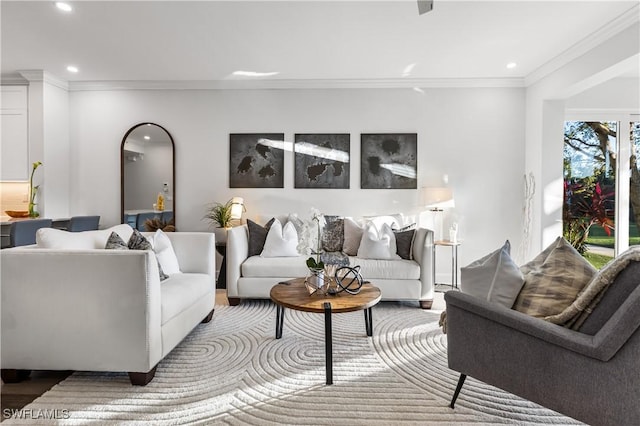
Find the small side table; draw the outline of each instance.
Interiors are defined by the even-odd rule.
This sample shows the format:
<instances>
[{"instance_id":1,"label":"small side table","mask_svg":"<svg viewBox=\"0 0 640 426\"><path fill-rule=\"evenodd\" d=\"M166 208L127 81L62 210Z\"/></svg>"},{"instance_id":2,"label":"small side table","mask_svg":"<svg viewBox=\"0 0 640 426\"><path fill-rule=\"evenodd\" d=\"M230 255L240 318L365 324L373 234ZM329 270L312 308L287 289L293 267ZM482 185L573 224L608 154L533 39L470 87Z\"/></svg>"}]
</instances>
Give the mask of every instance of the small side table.
<instances>
[{"instance_id":1,"label":"small side table","mask_svg":"<svg viewBox=\"0 0 640 426\"><path fill-rule=\"evenodd\" d=\"M216 283L216 289L226 289L226 241L224 242L217 242L215 247L217 252L222 256L222 263L220 267L219 274Z\"/></svg>"},{"instance_id":2,"label":"small side table","mask_svg":"<svg viewBox=\"0 0 640 426\"><path fill-rule=\"evenodd\" d=\"M458 248L462 243L459 241L454 242L446 240L439 240L434 242L435 247L434 250L434 274L435 276L436 264L436 250L438 246L450 247L452 252L451 263L452 268L451 289L458 289ZM435 277L434 278L434 284L436 284Z\"/></svg>"}]
</instances>

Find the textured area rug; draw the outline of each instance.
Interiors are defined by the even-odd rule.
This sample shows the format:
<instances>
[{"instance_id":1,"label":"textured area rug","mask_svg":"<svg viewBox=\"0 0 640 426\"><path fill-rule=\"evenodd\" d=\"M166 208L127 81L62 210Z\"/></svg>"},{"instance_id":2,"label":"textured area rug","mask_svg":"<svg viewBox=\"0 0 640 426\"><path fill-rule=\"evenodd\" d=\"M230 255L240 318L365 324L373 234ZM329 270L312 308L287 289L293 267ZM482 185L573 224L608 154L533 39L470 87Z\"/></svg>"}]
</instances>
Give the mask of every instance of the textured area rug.
<instances>
[{"instance_id":1,"label":"textured area rug","mask_svg":"<svg viewBox=\"0 0 640 426\"><path fill-rule=\"evenodd\" d=\"M459 376L447 368L446 341L437 324L439 312L423 310L406 304L382 303L373 308L373 338L366 337L363 311L333 315L333 331L334 385L325 385L324 315L286 310L283 337L275 340L275 305L268 301L252 301L235 307L223 306L216 307L213 321L199 326L159 364L154 380L145 387L131 386L125 373L104 373L76 372L25 408L37 414L38 410L68 410L68 419L22 422L12 419L2 424L143 424L147 425L202 424L298 425L333 424L391 425L396 424L444 425L477 424L578 424L574 420L470 378L466 382L454 410L447 407Z\"/></svg>"}]
</instances>

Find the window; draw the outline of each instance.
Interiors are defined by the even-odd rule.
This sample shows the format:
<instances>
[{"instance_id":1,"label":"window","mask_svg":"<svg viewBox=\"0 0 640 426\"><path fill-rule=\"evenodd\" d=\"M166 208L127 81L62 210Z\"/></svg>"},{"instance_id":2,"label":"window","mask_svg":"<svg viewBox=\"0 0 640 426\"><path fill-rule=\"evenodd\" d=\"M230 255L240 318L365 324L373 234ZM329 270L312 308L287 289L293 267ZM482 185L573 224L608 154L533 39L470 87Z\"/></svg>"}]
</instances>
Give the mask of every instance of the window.
<instances>
[{"instance_id":1,"label":"window","mask_svg":"<svg viewBox=\"0 0 640 426\"><path fill-rule=\"evenodd\" d=\"M630 127L627 128L628 119L617 121L565 121L564 132L563 175L564 179L563 234L568 241L597 267L602 266L614 256L615 251L623 251L630 245L640 245L640 237L638 226L640 222L640 160L637 156L640 152L640 121L631 120Z\"/></svg>"}]
</instances>

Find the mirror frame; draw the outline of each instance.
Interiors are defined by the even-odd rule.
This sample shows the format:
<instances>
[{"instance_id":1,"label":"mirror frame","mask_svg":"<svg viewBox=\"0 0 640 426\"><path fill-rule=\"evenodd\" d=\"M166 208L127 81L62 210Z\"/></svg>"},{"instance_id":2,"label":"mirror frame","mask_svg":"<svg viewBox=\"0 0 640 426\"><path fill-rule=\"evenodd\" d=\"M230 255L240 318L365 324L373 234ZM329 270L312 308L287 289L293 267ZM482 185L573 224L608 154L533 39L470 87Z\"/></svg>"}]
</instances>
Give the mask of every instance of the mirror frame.
<instances>
[{"instance_id":1,"label":"mirror frame","mask_svg":"<svg viewBox=\"0 0 640 426\"><path fill-rule=\"evenodd\" d=\"M175 146L174 140L170 132L165 128L157 123L149 122L144 122L135 125L128 130L123 137L120 150L121 164L121 223L125 223L125 215L124 196L125 192L124 171L125 160L124 147L126 141L131 132L132 132L139 127L149 125L153 125L158 127L164 131L168 136L171 143L172 153L172 168L173 210L173 214L174 226L177 222L176 217L176 169Z\"/></svg>"}]
</instances>

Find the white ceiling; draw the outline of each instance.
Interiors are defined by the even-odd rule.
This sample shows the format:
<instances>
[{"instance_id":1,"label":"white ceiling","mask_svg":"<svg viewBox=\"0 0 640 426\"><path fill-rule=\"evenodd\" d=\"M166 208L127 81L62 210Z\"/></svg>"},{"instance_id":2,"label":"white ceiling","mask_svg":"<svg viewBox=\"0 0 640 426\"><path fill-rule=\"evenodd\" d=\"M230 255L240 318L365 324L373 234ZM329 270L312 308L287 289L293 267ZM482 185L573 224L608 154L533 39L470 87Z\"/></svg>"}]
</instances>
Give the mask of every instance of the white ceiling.
<instances>
[{"instance_id":1,"label":"white ceiling","mask_svg":"<svg viewBox=\"0 0 640 426\"><path fill-rule=\"evenodd\" d=\"M574 45L632 10L637 14L638 1L469 1L435 0L434 11L419 16L415 0L376 1L175 1L72 1L73 13L64 13L55 8L52 1L3 1L1 6L1 69L3 77L14 75L20 70L43 70L70 82L103 81L216 81L251 78L231 75L235 71L278 72L267 79L298 80L351 80L482 78L524 78ZM70 63L81 71L73 75L65 70ZM506 64L513 61L519 66L508 70Z\"/></svg>"}]
</instances>

